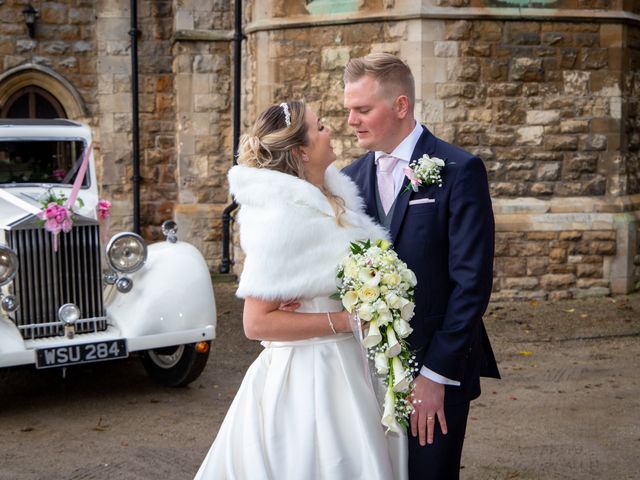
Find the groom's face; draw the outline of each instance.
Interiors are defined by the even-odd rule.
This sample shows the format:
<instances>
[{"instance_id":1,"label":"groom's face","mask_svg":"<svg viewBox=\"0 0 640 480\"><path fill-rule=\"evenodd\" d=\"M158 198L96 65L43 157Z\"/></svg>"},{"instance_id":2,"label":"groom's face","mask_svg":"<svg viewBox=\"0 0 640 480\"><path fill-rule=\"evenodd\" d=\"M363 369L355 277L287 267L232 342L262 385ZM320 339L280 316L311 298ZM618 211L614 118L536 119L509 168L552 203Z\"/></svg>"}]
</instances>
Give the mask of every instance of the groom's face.
<instances>
[{"instance_id":1,"label":"groom's face","mask_svg":"<svg viewBox=\"0 0 640 480\"><path fill-rule=\"evenodd\" d=\"M368 150L390 152L397 146L398 119L393 100L388 98L378 81L367 74L356 81L346 83L344 93L344 106L349 110L348 123L355 131L359 146Z\"/></svg>"}]
</instances>

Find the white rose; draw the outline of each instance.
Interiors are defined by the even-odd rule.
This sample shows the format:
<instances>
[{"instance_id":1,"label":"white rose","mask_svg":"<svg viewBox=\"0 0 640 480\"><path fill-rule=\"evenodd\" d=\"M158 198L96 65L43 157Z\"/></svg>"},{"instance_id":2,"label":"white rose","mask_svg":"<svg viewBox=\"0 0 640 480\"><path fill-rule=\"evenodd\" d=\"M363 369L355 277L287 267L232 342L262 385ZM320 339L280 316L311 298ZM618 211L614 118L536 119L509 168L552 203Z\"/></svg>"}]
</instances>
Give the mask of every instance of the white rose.
<instances>
[{"instance_id":1,"label":"white rose","mask_svg":"<svg viewBox=\"0 0 640 480\"><path fill-rule=\"evenodd\" d=\"M382 336L379 330L378 323L373 319L369 324L369 329L366 336L363 340L363 345L367 348L371 348L379 344L382 339Z\"/></svg>"},{"instance_id":2,"label":"white rose","mask_svg":"<svg viewBox=\"0 0 640 480\"><path fill-rule=\"evenodd\" d=\"M359 298L365 303L372 303L379 297L379 291L378 287L365 285L359 289L357 293Z\"/></svg>"},{"instance_id":3,"label":"white rose","mask_svg":"<svg viewBox=\"0 0 640 480\"><path fill-rule=\"evenodd\" d=\"M356 293L357 292L351 291L347 291L342 298L342 303L346 310L350 313L352 312L353 308L357 303L358 301L358 297Z\"/></svg>"},{"instance_id":4,"label":"white rose","mask_svg":"<svg viewBox=\"0 0 640 480\"><path fill-rule=\"evenodd\" d=\"M401 312L401 316L403 320L408 321L412 318L414 314L415 304L412 302L408 302L402 307Z\"/></svg>"},{"instance_id":5,"label":"white rose","mask_svg":"<svg viewBox=\"0 0 640 480\"><path fill-rule=\"evenodd\" d=\"M390 358L397 356L401 351L401 346L397 339L392 325L388 325L386 329L387 339L387 344L388 344L387 348L386 355Z\"/></svg>"},{"instance_id":6,"label":"white rose","mask_svg":"<svg viewBox=\"0 0 640 480\"><path fill-rule=\"evenodd\" d=\"M360 319L365 321L369 321L371 320L373 316L374 310L371 305L367 303L364 303L358 307L357 312L358 315Z\"/></svg>"},{"instance_id":7,"label":"white rose","mask_svg":"<svg viewBox=\"0 0 640 480\"><path fill-rule=\"evenodd\" d=\"M387 285L392 286L398 285L400 283L401 279L399 275L395 273L385 273L382 278L382 282Z\"/></svg>"},{"instance_id":8,"label":"white rose","mask_svg":"<svg viewBox=\"0 0 640 480\"><path fill-rule=\"evenodd\" d=\"M431 161L440 167L444 167L445 166L445 162L441 159L436 157L431 157Z\"/></svg>"},{"instance_id":9,"label":"white rose","mask_svg":"<svg viewBox=\"0 0 640 480\"><path fill-rule=\"evenodd\" d=\"M386 356L384 352L379 352L375 354L374 359L376 370L379 375L386 375L389 371L389 360L387 356Z\"/></svg>"},{"instance_id":10,"label":"white rose","mask_svg":"<svg viewBox=\"0 0 640 480\"><path fill-rule=\"evenodd\" d=\"M400 274L400 275L404 281L408 283L409 285L414 286L417 284L417 280L415 275L413 271L407 268L408 269L403 269Z\"/></svg>"},{"instance_id":11,"label":"white rose","mask_svg":"<svg viewBox=\"0 0 640 480\"><path fill-rule=\"evenodd\" d=\"M402 363L399 357L394 357L392 360L392 364L394 379L394 383L393 388L394 392L407 392L409 388L411 383L411 379L402 365Z\"/></svg>"},{"instance_id":12,"label":"white rose","mask_svg":"<svg viewBox=\"0 0 640 480\"><path fill-rule=\"evenodd\" d=\"M386 325L392 322L393 321L393 317L390 311L386 311L382 312L379 312L378 319L380 327L381 326Z\"/></svg>"},{"instance_id":13,"label":"white rose","mask_svg":"<svg viewBox=\"0 0 640 480\"><path fill-rule=\"evenodd\" d=\"M392 308L397 309L401 308L402 304L401 303L401 297L394 293L389 293L385 298L387 305Z\"/></svg>"},{"instance_id":14,"label":"white rose","mask_svg":"<svg viewBox=\"0 0 640 480\"><path fill-rule=\"evenodd\" d=\"M413 331L412 327L410 326L408 322L403 319L394 320L393 325L394 329L398 336L402 339L407 338Z\"/></svg>"}]
</instances>

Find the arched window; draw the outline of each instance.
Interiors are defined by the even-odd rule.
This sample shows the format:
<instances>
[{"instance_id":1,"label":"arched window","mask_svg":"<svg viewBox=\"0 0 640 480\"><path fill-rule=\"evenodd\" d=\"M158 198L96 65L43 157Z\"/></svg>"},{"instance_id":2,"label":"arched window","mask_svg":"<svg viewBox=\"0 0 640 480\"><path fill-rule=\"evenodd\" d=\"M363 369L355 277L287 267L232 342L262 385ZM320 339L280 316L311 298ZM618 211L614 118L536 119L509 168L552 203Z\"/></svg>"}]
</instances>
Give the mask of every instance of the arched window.
<instances>
[{"instance_id":1,"label":"arched window","mask_svg":"<svg viewBox=\"0 0 640 480\"><path fill-rule=\"evenodd\" d=\"M42 119L63 118L67 117L65 110L57 99L44 89L34 86L30 86L21 89L12 94L1 108L0 117L5 118L38 118Z\"/></svg>"}]
</instances>

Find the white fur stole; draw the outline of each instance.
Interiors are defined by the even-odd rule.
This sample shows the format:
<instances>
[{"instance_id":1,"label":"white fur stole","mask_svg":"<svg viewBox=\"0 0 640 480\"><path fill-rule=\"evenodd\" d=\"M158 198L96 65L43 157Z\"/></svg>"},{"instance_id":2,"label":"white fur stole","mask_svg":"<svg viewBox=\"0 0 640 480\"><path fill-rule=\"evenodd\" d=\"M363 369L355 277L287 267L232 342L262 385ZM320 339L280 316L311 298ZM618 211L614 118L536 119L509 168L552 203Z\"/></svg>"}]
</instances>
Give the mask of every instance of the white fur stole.
<instances>
[{"instance_id":1,"label":"white fur stole","mask_svg":"<svg viewBox=\"0 0 640 480\"><path fill-rule=\"evenodd\" d=\"M345 175L332 166L327 169L324 182L330 192L344 199L346 211L342 218L345 227L337 225L335 214L326 196L314 185L297 177L272 170L235 165L228 173L230 190L241 207L238 216L240 231L241 246L246 256L237 294L241 298L249 296L270 300L310 299L319 296L328 296L336 291L336 276L338 264L348 252L350 241L383 238L388 240L388 233L363 212L363 199L359 196L357 186Z\"/></svg>"}]
</instances>

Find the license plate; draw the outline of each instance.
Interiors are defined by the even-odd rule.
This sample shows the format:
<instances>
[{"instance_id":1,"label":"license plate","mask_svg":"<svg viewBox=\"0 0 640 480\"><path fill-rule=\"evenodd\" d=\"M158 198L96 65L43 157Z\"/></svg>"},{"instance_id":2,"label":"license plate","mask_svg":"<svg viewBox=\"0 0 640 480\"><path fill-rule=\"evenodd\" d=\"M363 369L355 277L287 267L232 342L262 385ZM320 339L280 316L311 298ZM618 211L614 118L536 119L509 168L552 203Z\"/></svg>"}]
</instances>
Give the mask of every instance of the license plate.
<instances>
[{"instance_id":1,"label":"license plate","mask_svg":"<svg viewBox=\"0 0 640 480\"><path fill-rule=\"evenodd\" d=\"M126 343L124 339L117 339L106 341L62 346L46 348L36 350L36 368L40 369L95 362L127 357L128 353Z\"/></svg>"}]
</instances>

